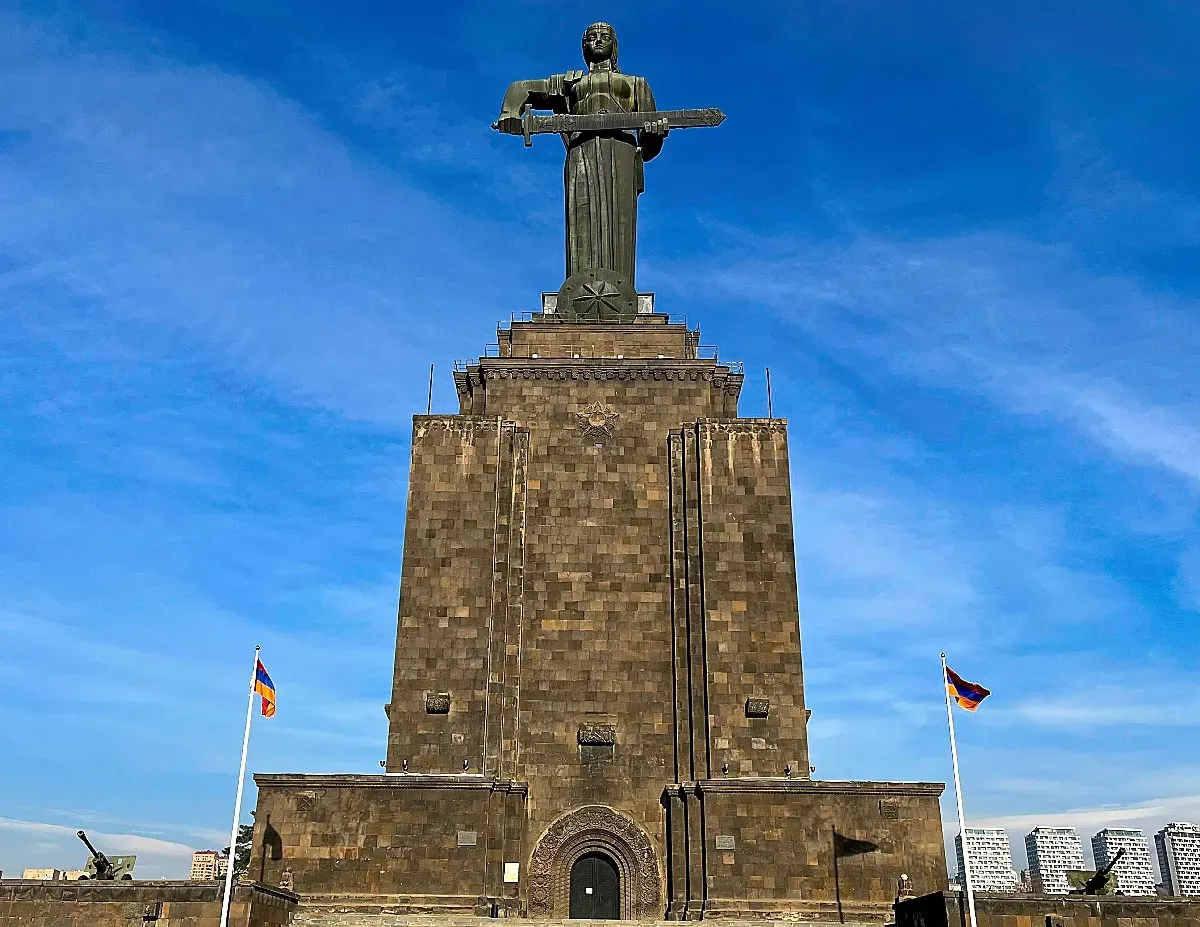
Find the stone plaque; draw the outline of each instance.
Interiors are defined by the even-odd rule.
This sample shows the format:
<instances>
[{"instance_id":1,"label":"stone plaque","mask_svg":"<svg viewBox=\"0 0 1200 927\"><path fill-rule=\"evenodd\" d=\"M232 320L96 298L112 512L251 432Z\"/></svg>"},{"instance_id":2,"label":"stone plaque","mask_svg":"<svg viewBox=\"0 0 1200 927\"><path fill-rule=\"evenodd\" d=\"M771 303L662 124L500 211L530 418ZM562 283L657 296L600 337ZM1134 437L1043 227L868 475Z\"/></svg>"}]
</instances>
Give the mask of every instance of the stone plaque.
<instances>
[{"instance_id":1,"label":"stone plaque","mask_svg":"<svg viewBox=\"0 0 1200 927\"><path fill-rule=\"evenodd\" d=\"M582 746L610 746L615 745L615 726L611 724L581 724L578 730L578 743Z\"/></svg>"},{"instance_id":2,"label":"stone plaque","mask_svg":"<svg viewBox=\"0 0 1200 927\"><path fill-rule=\"evenodd\" d=\"M734 850L736 847L736 841L734 835L716 835L715 840L716 850Z\"/></svg>"},{"instance_id":3,"label":"stone plaque","mask_svg":"<svg viewBox=\"0 0 1200 927\"><path fill-rule=\"evenodd\" d=\"M757 737L751 739L751 748L755 750L761 750L766 749L766 739Z\"/></svg>"},{"instance_id":4,"label":"stone plaque","mask_svg":"<svg viewBox=\"0 0 1200 927\"><path fill-rule=\"evenodd\" d=\"M517 883L519 880L519 872L520 866L519 862L505 862L503 880L506 883Z\"/></svg>"},{"instance_id":5,"label":"stone plaque","mask_svg":"<svg viewBox=\"0 0 1200 927\"><path fill-rule=\"evenodd\" d=\"M464 735L460 733L452 733L452 742L456 745L460 745L464 743Z\"/></svg>"},{"instance_id":6,"label":"stone plaque","mask_svg":"<svg viewBox=\"0 0 1200 927\"><path fill-rule=\"evenodd\" d=\"M770 704L769 699L764 697L751 697L746 699L745 708L745 713L748 718L764 718L768 717Z\"/></svg>"},{"instance_id":7,"label":"stone plaque","mask_svg":"<svg viewBox=\"0 0 1200 927\"><path fill-rule=\"evenodd\" d=\"M448 714L450 707L450 695L444 692L435 694L427 695L426 700L426 712L429 714Z\"/></svg>"},{"instance_id":8,"label":"stone plaque","mask_svg":"<svg viewBox=\"0 0 1200 927\"><path fill-rule=\"evenodd\" d=\"M461 830L457 832L457 845L461 847L472 846L477 846L477 831L471 831Z\"/></svg>"},{"instance_id":9,"label":"stone plaque","mask_svg":"<svg viewBox=\"0 0 1200 927\"><path fill-rule=\"evenodd\" d=\"M898 802L887 800L881 800L879 804L881 817L885 820L894 821L900 820L899 807Z\"/></svg>"}]
</instances>

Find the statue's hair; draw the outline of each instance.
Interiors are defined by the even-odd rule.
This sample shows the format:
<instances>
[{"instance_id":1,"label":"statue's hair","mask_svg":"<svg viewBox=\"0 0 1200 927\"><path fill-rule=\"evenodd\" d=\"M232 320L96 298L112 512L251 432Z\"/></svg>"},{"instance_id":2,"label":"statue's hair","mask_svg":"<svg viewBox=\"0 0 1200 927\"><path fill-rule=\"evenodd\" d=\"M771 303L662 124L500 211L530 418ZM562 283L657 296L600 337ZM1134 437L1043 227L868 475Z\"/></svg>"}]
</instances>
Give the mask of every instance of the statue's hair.
<instances>
[{"instance_id":1,"label":"statue's hair","mask_svg":"<svg viewBox=\"0 0 1200 927\"><path fill-rule=\"evenodd\" d=\"M586 39L587 33L593 29L599 27L607 28L613 37L613 49L611 57L612 71L619 72L618 61L618 57L619 45L616 32L613 26L606 22L597 22L588 26L585 30L582 38Z\"/></svg>"}]
</instances>

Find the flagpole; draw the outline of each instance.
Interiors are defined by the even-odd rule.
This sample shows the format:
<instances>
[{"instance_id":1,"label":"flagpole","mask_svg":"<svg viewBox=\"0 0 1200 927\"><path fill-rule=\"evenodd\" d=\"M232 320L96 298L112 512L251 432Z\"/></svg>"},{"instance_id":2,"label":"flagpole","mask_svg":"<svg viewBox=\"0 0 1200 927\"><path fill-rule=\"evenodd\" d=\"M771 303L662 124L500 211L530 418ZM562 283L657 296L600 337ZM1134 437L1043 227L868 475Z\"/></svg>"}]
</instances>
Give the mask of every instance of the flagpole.
<instances>
[{"instance_id":1,"label":"flagpole","mask_svg":"<svg viewBox=\"0 0 1200 927\"><path fill-rule=\"evenodd\" d=\"M254 661L251 674L244 734L236 793L235 806L232 825L224 893L219 927L227 927L232 894L233 877L246 767L255 693L254 687L259 659L260 647L256 646L254 652Z\"/></svg>"},{"instance_id":2,"label":"flagpole","mask_svg":"<svg viewBox=\"0 0 1200 927\"><path fill-rule=\"evenodd\" d=\"M975 903L970 871L969 849L967 842L965 821L953 713L947 678L946 654L942 652L941 657L943 688L945 695L952 759L953 774L963 859L963 873L968 904L969 920L967 927L977 927Z\"/></svg>"}]
</instances>

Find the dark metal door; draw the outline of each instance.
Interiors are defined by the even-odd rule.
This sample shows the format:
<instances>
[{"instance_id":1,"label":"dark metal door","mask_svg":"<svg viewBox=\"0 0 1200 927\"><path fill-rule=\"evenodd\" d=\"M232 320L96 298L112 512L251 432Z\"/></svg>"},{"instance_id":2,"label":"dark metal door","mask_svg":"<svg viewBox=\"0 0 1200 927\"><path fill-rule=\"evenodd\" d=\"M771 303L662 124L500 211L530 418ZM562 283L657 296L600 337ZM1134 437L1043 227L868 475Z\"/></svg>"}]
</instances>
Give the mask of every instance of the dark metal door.
<instances>
[{"instance_id":1,"label":"dark metal door","mask_svg":"<svg viewBox=\"0 0 1200 927\"><path fill-rule=\"evenodd\" d=\"M589 853L577 860L571 871L569 916L573 918L594 919L620 919L619 876L615 864L605 855L598 853Z\"/></svg>"}]
</instances>

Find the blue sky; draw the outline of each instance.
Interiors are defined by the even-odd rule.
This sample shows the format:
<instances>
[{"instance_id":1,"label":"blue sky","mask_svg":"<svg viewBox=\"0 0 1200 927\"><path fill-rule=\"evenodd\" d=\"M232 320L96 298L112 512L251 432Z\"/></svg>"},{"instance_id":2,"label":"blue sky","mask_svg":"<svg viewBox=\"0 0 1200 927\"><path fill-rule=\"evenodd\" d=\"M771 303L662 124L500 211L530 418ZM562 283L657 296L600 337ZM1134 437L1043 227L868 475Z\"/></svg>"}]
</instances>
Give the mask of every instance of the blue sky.
<instances>
[{"instance_id":1,"label":"blue sky","mask_svg":"<svg viewBox=\"0 0 1200 927\"><path fill-rule=\"evenodd\" d=\"M748 369L741 414L765 413L764 366L771 367L777 413L790 419L802 628L818 778L949 779L937 652L996 695L959 725L968 818L1021 831L1034 823L1147 826L1200 816L1196 624L1200 611L1200 271L1200 76L1195 65L1200 13L1187 2L760 0L731 9L708 0L417 4L313 0L10 2L0 5L0 747L0 870L82 864L75 828L94 830L104 850L142 853L141 875L183 875L191 850L226 841L251 649L258 642L280 690L280 714L256 727L250 766L257 771L375 771L383 757L412 412L423 411L428 363L438 365L434 410L454 411L451 361L479 353L501 320L561 282L561 145L522 145L487 131L508 81L577 67L579 33L597 17L617 25L625 70L649 77L661 107L721 106L729 115L722 129L673 133L642 197L639 284Z\"/></svg>"}]
</instances>

